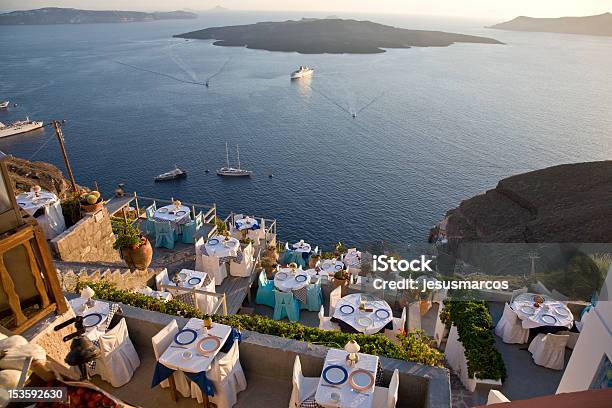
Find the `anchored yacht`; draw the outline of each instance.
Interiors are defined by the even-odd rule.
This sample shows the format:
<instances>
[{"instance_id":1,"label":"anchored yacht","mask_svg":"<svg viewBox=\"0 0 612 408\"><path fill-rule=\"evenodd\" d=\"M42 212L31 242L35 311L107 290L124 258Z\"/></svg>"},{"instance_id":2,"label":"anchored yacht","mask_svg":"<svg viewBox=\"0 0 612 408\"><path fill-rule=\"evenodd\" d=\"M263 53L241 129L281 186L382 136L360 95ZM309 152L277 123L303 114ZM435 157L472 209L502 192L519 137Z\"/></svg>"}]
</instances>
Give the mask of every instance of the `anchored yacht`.
<instances>
[{"instance_id":1,"label":"anchored yacht","mask_svg":"<svg viewBox=\"0 0 612 408\"><path fill-rule=\"evenodd\" d=\"M223 167L217 170L217 174L221 176L236 177L250 177L252 172L248 170L241 169L240 160L239 150L238 145L236 146L237 150L237 157L238 167L234 168L229 165L228 145L226 141L226 167Z\"/></svg>"},{"instance_id":2,"label":"anchored yacht","mask_svg":"<svg viewBox=\"0 0 612 408\"><path fill-rule=\"evenodd\" d=\"M26 120L14 122L8 125L4 125L4 124L0 122L0 138L14 135L23 133L42 128L44 122L37 121L33 121L26 117Z\"/></svg>"},{"instance_id":3,"label":"anchored yacht","mask_svg":"<svg viewBox=\"0 0 612 408\"><path fill-rule=\"evenodd\" d=\"M165 181L172 180L180 178L184 178L187 176L187 172L184 170L175 165L175 169L159 175L154 178L154 181L158 182L159 181Z\"/></svg>"},{"instance_id":4,"label":"anchored yacht","mask_svg":"<svg viewBox=\"0 0 612 408\"><path fill-rule=\"evenodd\" d=\"M298 70L294 71L291 75L291 79L299 79L301 78L310 76L314 73L314 69L309 67L304 66L300 66Z\"/></svg>"},{"instance_id":5,"label":"anchored yacht","mask_svg":"<svg viewBox=\"0 0 612 408\"><path fill-rule=\"evenodd\" d=\"M0 109L4 109L8 107L9 105L9 101L3 101L1 102L0 103Z\"/></svg>"}]
</instances>

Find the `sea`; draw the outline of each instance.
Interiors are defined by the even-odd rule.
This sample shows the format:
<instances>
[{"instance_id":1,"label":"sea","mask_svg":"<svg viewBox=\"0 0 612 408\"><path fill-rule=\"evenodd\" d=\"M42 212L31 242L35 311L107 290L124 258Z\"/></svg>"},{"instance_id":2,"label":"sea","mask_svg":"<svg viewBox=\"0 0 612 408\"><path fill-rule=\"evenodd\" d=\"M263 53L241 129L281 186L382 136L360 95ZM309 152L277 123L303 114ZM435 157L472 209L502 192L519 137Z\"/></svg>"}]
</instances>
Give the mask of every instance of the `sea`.
<instances>
[{"instance_id":1,"label":"sea","mask_svg":"<svg viewBox=\"0 0 612 408\"><path fill-rule=\"evenodd\" d=\"M216 203L220 216L235 212L276 219L280 238L292 241L303 239L326 250L339 240L349 246L364 247L382 242L399 248L426 241L430 228L463 200L495 187L501 178L558 164L609 159L612 146L612 38L544 33L510 32L485 28L496 20L420 16L339 14L343 18L370 20L405 28L439 30L492 37L505 45L457 44L446 47L394 49L375 55L307 55L215 46L209 41L176 39L173 35L208 27L326 16L321 14L230 12L202 14L198 19L122 24L0 26L0 98L18 104L0 112L0 121L5 123L28 117L39 121L66 120L63 129L69 158L78 183L92 187L95 180L105 196L110 196L119 182L141 195L206 204ZM50 126L43 130L0 140L1 151L23 158L51 162L64 169L60 149ZM236 164L236 144L240 149L241 166L254 172L252 178L232 179L218 177L214 171L225 164L226 142L232 166ZM154 184L153 177L177 165L189 171L187 179ZM316 74L309 80L291 81L288 75L300 65L313 66Z\"/></svg>"}]
</instances>

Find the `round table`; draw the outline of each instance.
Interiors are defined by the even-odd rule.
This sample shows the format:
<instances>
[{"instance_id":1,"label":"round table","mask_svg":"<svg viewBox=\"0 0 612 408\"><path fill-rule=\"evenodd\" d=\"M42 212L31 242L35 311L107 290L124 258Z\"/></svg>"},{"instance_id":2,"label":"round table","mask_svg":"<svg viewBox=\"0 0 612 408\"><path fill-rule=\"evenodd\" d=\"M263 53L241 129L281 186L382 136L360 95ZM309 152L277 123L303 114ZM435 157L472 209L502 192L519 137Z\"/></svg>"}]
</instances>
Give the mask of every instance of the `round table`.
<instances>
[{"instance_id":1,"label":"round table","mask_svg":"<svg viewBox=\"0 0 612 408\"><path fill-rule=\"evenodd\" d=\"M303 242L304 243L299 243L299 242L292 245L292 250L296 252L305 253L309 253L311 252L311 248L310 244Z\"/></svg>"},{"instance_id":2,"label":"round table","mask_svg":"<svg viewBox=\"0 0 612 408\"><path fill-rule=\"evenodd\" d=\"M357 331L368 335L377 333L384 329L386 325L393 321L393 317L392 310L389 304L385 301L369 294L357 293L342 297L336 304L333 318L349 325ZM363 295L366 309L372 309L372 311L360 311L359 306ZM345 305L351 306L353 311L349 313L351 307L343 308ZM377 315L377 310L385 310L386 312L381 312ZM372 323L367 325L363 324L367 321Z\"/></svg>"},{"instance_id":3,"label":"round table","mask_svg":"<svg viewBox=\"0 0 612 408\"><path fill-rule=\"evenodd\" d=\"M173 204L158 208L154 213L153 218L158 221L162 221L169 222L175 225L180 225L188 223L190 220L190 209L186 206L181 205L178 210L174 204Z\"/></svg>"},{"instance_id":4,"label":"round table","mask_svg":"<svg viewBox=\"0 0 612 408\"><path fill-rule=\"evenodd\" d=\"M259 225L256 219L249 217L243 217L245 218L235 220L235 224L236 228L240 231L247 230L258 229Z\"/></svg>"},{"instance_id":5,"label":"round table","mask_svg":"<svg viewBox=\"0 0 612 408\"><path fill-rule=\"evenodd\" d=\"M294 272L292 272L290 268L282 268L275 274L274 284L277 289L283 292L289 292L301 289L307 286L310 280L310 276L304 271L299 269ZM279 279L279 274L281 274L284 273L288 276L283 280ZM299 281L295 279L299 276L305 276L306 278L304 281L301 277Z\"/></svg>"},{"instance_id":6,"label":"round table","mask_svg":"<svg viewBox=\"0 0 612 408\"><path fill-rule=\"evenodd\" d=\"M205 248L208 255L220 258L227 257L236 257L238 253L240 246L239 240L233 237L226 241L224 236L214 236L208 240L205 244ZM215 244L215 240L217 241Z\"/></svg>"},{"instance_id":7,"label":"round table","mask_svg":"<svg viewBox=\"0 0 612 408\"><path fill-rule=\"evenodd\" d=\"M66 228L60 200L54 193L46 191L42 191L37 194L31 192L19 194L16 198L17 204L31 216L35 216L39 224L42 227L47 239L52 239L63 232ZM42 212L42 214L36 215Z\"/></svg>"},{"instance_id":8,"label":"round table","mask_svg":"<svg viewBox=\"0 0 612 408\"><path fill-rule=\"evenodd\" d=\"M322 271L329 275L332 275L337 272L341 270L345 267L345 264L341 261L337 260L336 259L334 263L334 260L327 259L321 261L319 266Z\"/></svg>"},{"instance_id":9,"label":"round table","mask_svg":"<svg viewBox=\"0 0 612 408\"><path fill-rule=\"evenodd\" d=\"M511 307L522 321L522 328L529 329L546 326L549 327L564 327L571 328L573 324L574 318L572 313L566 305L545 295L541 295L530 293L524 293L516 297L512 302ZM535 296L540 296L545 300L538 308L534 307L534 300Z\"/></svg>"}]
</instances>

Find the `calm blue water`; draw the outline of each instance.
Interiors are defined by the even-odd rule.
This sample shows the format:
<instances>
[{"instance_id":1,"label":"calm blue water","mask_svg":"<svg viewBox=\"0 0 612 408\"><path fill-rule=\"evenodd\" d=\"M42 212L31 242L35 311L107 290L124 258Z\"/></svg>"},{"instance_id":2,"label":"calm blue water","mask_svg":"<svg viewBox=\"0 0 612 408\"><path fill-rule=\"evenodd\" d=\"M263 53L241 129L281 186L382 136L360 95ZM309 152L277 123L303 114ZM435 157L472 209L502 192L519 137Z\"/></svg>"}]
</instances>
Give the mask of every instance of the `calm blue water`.
<instances>
[{"instance_id":1,"label":"calm blue water","mask_svg":"<svg viewBox=\"0 0 612 408\"><path fill-rule=\"evenodd\" d=\"M211 46L211 42L174 40L170 35L210 26L300 17L295 15L233 13L202 17L197 20L130 24L0 27L0 96L20 105L0 114L0 121L8 122L28 115L39 120L68 119L64 129L70 158L79 184L90 185L95 179L107 194L120 182L144 195L203 203L216 202L222 215L232 210L279 219L279 233L286 239L301 239L324 246L340 240L356 246L383 240L393 243L425 241L428 228L463 199L492 188L501 177L562 163L608 159L612 141L612 38L532 33L516 33L483 29L490 21L378 16L371 19L409 28L438 29L494 37L508 45L465 44L441 48L394 50L378 55L303 55ZM0 141L0 150L26 158L53 162L63 168L57 144L49 129ZM225 141L241 147L242 164L256 173L250 180L229 180L203 172L223 165ZM207 88L131 69L113 61L120 61L200 83L226 65ZM190 171L188 179L174 183L155 184L152 177L171 168L176 163ZM300 64L317 67L311 82L291 82L287 75ZM354 120L347 112L362 110Z\"/></svg>"}]
</instances>

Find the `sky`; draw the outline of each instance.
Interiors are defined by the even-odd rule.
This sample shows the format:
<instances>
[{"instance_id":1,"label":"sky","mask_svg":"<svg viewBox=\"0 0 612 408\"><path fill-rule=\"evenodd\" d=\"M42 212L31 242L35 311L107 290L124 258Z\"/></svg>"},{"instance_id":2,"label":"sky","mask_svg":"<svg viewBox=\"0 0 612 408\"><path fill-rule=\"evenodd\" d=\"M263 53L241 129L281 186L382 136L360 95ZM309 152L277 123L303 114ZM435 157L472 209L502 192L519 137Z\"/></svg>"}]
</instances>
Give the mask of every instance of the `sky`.
<instances>
[{"instance_id":1,"label":"sky","mask_svg":"<svg viewBox=\"0 0 612 408\"><path fill-rule=\"evenodd\" d=\"M151 11L189 8L196 10L205 10L218 5L235 10L257 10L347 12L364 12L433 15L450 16L512 18L521 15L536 17L581 16L612 12L612 0L318 0L298 1L276 0L174 0L170 2L163 0L0 0L0 10L20 10L52 6L61 7L71 7L85 9L110 9Z\"/></svg>"}]
</instances>

